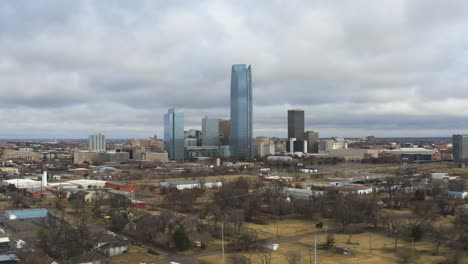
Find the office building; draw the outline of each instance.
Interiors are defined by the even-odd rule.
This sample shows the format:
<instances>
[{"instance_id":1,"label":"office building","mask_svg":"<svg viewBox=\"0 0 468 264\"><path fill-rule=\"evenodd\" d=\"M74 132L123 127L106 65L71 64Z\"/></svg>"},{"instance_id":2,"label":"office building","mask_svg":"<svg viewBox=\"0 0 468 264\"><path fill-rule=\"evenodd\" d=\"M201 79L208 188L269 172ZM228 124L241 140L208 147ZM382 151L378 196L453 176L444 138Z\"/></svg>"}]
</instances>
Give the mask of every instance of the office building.
<instances>
[{"instance_id":1,"label":"office building","mask_svg":"<svg viewBox=\"0 0 468 264\"><path fill-rule=\"evenodd\" d=\"M304 123L304 110L294 109L292 110L288 110L288 139L295 138L299 141L304 139L305 124Z\"/></svg>"},{"instance_id":2,"label":"office building","mask_svg":"<svg viewBox=\"0 0 468 264\"><path fill-rule=\"evenodd\" d=\"M204 117L202 120L202 146L219 146L219 122L217 118Z\"/></svg>"},{"instance_id":3,"label":"office building","mask_svg":"<svg viewBox=\"0 0 468 264\"><path fill-rule=\"evenodd\" d=\"M232 154L233 157L252 157L252 130L253 132L252 123L252 83L251 66L247 66L243 64L232 65L231 80L231 90L230 105L231 123L230 142Z\"/></svg>"},{"instance_id":4,"label":"office building","mask_svg":"<svg viewBox=\"0 0 468 264\"><path fill-rule=\"evenodd\" d=\"M275 146L273 142L270 138L266 137L259 137L254 139L254 146L253 150L255 158L256 157L262 157L266 155L274 155L275 153Z\"/></svg>"},{"instance_id":5,"label":"office building","mask_svg":"<svg viewBox=\"0 0 468 264\"><path fill-rule=\"evenodd\" d=\"M229 145L230 131L230 126L231 128L230 121L230 120L223 119L219 119L219 125L218 123L219 131L219 135L220 145Z\"/></svg>"},{"instance_id":6,"label":"office building","mask_svg":"<svg viewBox=\"0 0 468 264\"><path fill-rule=\"evenodd\" d=\"M317 132L311 131L307 131L306 133L305 131L305 136L304 138L307 142L307 147L308 153L318 153L319 147L319 133Z\"/></svg>"},{"instance_id":7,"label":"office building","mask_svg":"<svg viewBox=\"0 0 468 264\"><path fill-rule=\"evenodd\" d=\"M453 160L458 163L468 163L468 135L453 135Z\"/></svg>"},{"instance_id":8,"label":"office building","mask_svg":"<svg viewBox=\"0 0 468 264\"><path fill-rule=\"evenodd\" d=\"M174 160L183 160L185 155L184 150L184 111L177 109L169 109L167 114L164 115L164 146L169 155L169 159Z\"/></svg>"},{"instance_id":9,"label":"office building","mask_svg":"<svg viewBox=\"0 0 468 264\"><path fill-rule=\"evenodd\" d=\"M106 151L106 143L105 136L101 134L95 134L89 136L89 151L94 151L101 152Z\"/></svg>"}]
</instances>

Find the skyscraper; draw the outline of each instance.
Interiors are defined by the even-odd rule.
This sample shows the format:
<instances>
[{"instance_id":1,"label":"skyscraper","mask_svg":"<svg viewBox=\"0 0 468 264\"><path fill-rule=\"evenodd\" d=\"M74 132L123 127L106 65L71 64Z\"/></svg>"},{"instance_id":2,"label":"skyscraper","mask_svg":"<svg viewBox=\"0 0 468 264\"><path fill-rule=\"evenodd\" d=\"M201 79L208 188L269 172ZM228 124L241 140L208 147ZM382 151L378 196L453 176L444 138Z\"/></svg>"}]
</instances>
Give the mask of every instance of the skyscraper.
<instances>
[{"instance_id":1,"label":"skyscraper","mask_svg":"<svg viewBox=\"0 0 468 264\"><path fill-rule=\"evenodd\" d=\"M204 117L202 120L202 146L218 146L219 144L219 122L217 118Z\"/></svg>"},{"instance_id":2,"label":"skyscraper","mask_svg":"<svg viewBox=\"0 0 468 264\"><path fill-rule=\"evenodd\" d=\"M304 124L304 110L294 109L292 110L288 110L288 139L295 138L298 140L303 140L304 138L305 125Z\"/></svg>"},{"instance_id":3,"label":"skyscraper","mask_svg":"<svg viewBox=\"0 0 468 264\"><path fill-rule=\"evenodd\" d=\"M453 160L458 163L467 163L468 161L468 135L453 135Z\"/></svg>"},{"instance_id":4,"label":"skyscraper","mask_svg":"<svg viewBox=\"0 0 468 264\"><path fill-rule=\"evenodd\" d=\"M89 142L88 149L91 151L102 152L106 151L106 143L105 136L101 134L96 134L92 135L89 135Z\"/></svg>"},{"instance_id":5,"label":"skyscraper","mask_svg":"<svg viewBox=\"0 0 468 264\"><path fill-rule=\"evenodd\" d=\"M164 115L164 148L168 153L169 159L178 160L183 160L185 155L184 154L184 114L182 110L176 109L169 109L167 114Z\"/></svg>"},{"instance_id":6,"label":"skyscraper","mask_svg":"<svg viewBox=\"0 0 468 264\"><path fill-rule=\"evenodd\" d=\"M252 130L252 83L251 66L247 66L244 64L237 64L232 66L231 77L231 95L230 99L231 127L230 137L231 153L233 157L252 157Z\"/></svg>"}]
</instances>

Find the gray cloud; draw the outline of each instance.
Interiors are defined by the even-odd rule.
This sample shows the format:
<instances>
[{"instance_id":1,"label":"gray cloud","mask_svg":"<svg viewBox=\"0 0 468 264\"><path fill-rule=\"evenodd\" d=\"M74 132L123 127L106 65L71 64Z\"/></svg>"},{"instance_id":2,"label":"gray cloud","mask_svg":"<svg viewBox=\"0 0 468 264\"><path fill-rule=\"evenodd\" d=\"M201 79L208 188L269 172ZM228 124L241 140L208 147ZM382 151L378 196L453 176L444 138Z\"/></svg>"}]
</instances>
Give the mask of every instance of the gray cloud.
<instances>
[{"instance_id":1,"label":"gray cloud","mask_svg":"<svg viewBox=\"0 0 468 264\"><path fill-rule=\"evenodd\" d=\"M468 132L468 114L465 110L468 102L468 76L464 71L468 65L468 19L466 1L421 1L407 0L334 2L328 1L79 1L69 2L51 0L34 3L30 1L0 1L0 120L4 125L0 137L84 137L91 132L104 132L110 137L145 137L155 134L162 135L164 113L171 107L185 108L187 128L199 128L202 116L229 117L230 64L239 63L252 64L254 89L254 134L285 136L287 108L306 109L307 128L320 131L322 136L363 136L369 134L380 136L442 136Z\"/></svg>"}]
</instances>

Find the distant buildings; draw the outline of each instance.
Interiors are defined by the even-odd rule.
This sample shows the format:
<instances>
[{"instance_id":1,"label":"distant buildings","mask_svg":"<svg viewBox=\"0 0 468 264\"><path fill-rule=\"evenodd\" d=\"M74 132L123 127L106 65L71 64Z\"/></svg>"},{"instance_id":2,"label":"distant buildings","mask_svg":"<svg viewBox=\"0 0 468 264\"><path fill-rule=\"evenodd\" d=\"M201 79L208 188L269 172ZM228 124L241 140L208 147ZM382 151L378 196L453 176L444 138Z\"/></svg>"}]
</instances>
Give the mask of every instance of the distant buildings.
<instances>
[{"instance_id":1,"label":"distant buildings","mask_svg":"<svg viewBox=\"0 0 468 264\"><path fill-rule=\"evenodd\" d=\"M91 151L95 151L98 152L103 151L101 152L106 151L106 140L104 135L100 134L89 135L89 148L87 148Z\"/></svg>"},{"instance_id":2,"label":"distant buildings","mask_svg":"<svg viewBox=\"0 0 468 264\"><path fill-rule=\"evenodd\" d=\"M169 159L176 160L184 160L184 114L182 110L176 109L169 109L167 114L164 115L164 141L165 149L169 155Z\"/></svg>"},{"instance_id":3,"label":"distant buildings","mask_svg":"<svg viewBox=\"0 0 468 264\"><path fill-rule=\"evenodd\" d=\"M244 64L237 64L232 66L231 77L231 93L230 104L231 122L230 141L232 156L237 157L251 157L252 155L252 110L252 81L251 66L247 66Z\"/></svg>"},{"instance_id":4,"label":"distant buildings","mask_svg":"<svg viewBox=\"0 0 468 264\"><path fill-rule=\"evenodd\" d=\"M327 152L330 150L343 149L347 149L348 147L348 145L344 138L334 137L330 138L332 139L326 140L321 140L319 143L319 152Z\"/></svg>"},{"instance_id":5,"label":"distant buildings","mask_svg":"<svg viewBox=\"0 0 468 264\"><path fill-rule=\"evenodd\" d=\"M458 163L468 163L468 135L453 135L453 160Z\"/></svg>"}]
</instances>

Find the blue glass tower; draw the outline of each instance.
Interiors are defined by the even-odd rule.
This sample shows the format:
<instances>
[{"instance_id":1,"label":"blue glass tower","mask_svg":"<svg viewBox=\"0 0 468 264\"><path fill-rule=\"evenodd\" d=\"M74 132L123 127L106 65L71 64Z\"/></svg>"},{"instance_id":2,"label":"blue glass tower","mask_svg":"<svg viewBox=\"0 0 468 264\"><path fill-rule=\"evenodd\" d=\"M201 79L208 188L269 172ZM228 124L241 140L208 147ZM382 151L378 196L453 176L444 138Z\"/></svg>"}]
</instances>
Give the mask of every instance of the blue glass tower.
<instances>
[{"instance_id":1,"label":"blue glass tower","mask_svg":"<svg viewBox=\"0 0 468 264\"><path fill-rule=\"evenodd\" d=\"M164 148L168 153L169 159L176 160L183 160L185 155L184 154L184 114L182 110L174 109L169 109L167 114L164 115Z\"/></svg>"},{"instance_id":2,"label":"blue glass tower","mask_svg":"<svg viewBox=\"0 0 468 264\"><path fill-rule=\"evenodd\" d=\"M230 100L231 110L230 108L231 118L230 142L232 157L251 157L252 155L252 88L251 67L244 64L237 64L232 66L231 79L231 95Z\"/></svg>"}]
</instances>

